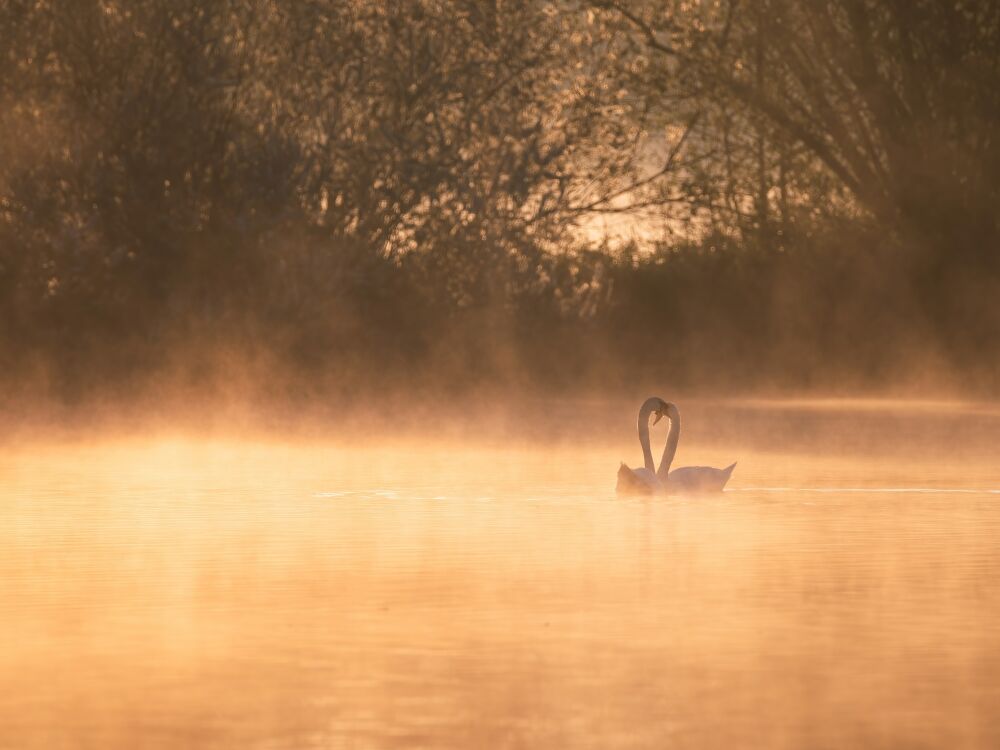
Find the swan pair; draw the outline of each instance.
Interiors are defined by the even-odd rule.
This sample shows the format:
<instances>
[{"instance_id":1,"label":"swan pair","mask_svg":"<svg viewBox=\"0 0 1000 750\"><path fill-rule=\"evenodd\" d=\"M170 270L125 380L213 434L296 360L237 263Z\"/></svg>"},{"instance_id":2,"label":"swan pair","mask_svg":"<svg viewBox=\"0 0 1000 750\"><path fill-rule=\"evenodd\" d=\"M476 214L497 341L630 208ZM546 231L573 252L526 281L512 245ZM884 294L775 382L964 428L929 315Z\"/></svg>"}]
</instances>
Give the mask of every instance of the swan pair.
<instances>
[{"instance_id":1,"label":"swan pair","mask_svg":"<svg viewBox=\"0 0 1000 750\"><path fill-rule=\"evenodd\" d=\"M676 452L680 430L680 418L679 411L675 404L666 402L655 396L646 400L640 409L638 419L638 435L644 458L644 467L632 469L622 463L618 471L617 492L635 494L713 492L721 491L730 478L736 463L722 469L700 466L684 467L669 471ZM654 425L665 415L671 423L659 468L655 467L650 446L649 417L655 415Z\"/></svg>"}]
</instances>

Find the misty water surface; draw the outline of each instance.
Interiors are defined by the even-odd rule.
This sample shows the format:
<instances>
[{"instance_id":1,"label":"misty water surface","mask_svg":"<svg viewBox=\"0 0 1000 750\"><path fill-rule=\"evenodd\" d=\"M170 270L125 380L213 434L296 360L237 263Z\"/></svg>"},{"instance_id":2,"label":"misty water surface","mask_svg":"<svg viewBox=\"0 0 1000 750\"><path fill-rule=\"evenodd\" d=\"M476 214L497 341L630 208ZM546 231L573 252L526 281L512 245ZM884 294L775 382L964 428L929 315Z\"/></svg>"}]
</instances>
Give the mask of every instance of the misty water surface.
<instances>
[{"instance_id":1,"label":"misty water surface","mask_svg":"<svg viewBox=\"0 0 1000 750\"><path fill-rule=\"evenodd\" d=\"M449 437L203 438L163 436L7 444L0 459L0 748L720 747L995 747L1000 745L1000 627L1000 474L994 461L1000 418L988 410L949 404L791 404L685 406L679 463L739 464L727 493L708 498L617 499L613 490L618 460L640 461L630 409L564 406L557 421L524 441Z\"/></svg>"}]
</instances>

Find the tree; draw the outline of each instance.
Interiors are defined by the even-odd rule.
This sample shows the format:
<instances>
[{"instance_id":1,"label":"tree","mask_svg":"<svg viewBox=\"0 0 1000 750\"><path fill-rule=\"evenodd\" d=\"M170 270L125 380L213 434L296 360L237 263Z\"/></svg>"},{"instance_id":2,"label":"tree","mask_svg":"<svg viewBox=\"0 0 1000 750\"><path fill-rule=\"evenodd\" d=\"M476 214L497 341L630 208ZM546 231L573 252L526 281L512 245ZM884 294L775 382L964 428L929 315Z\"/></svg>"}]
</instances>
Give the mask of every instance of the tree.
<instances>
[{"instance_id":1,"label":"tree","mask_svg":"<svg viewBox=\"0 0 1000 750\"><path fill-rule=\"evenodd\" d=\"M655 3L615 1L593 3L640 40L640 53L660 60L647 84L651 89L731 117L734 112L756 132L757 183L754 213L761 217L776 193L783 204L797 195L808 196L817 165L905 251L895 259L926 301L928 315L966 352L976 351L998 332L998 318L988 292L1000 283L1000 228L995 208L1000 202L1000 144L994 134L1000 107L1000 8L994 2L942 3L931 0L833 0L823 3L771 0L751 3ZM733 152L725 127L707 135L727 160ZM768 175L767 163L779 165L778 191ZM787 182L795 179L808 178L799 191Z\"/></svg>"}]
</instances>

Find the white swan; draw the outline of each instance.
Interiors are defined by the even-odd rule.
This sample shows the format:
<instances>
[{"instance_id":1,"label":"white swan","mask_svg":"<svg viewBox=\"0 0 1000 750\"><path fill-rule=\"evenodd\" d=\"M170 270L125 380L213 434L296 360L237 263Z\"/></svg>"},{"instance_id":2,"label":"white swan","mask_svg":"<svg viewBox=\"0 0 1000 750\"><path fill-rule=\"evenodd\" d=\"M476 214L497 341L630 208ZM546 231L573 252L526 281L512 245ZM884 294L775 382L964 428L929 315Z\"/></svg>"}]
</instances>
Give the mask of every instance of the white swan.
<instances>
[{"instance_id":1,"label":"white swan","mask_svg":"<svg viewBox=\"0 0 1000 750\"><path fill-rule=\"evenodd\" d=\"M656 476L668 493L675 492L687 493L702 492L721 492L729 479L736 465L736 461L724 469L701 466L682 467L669 471L676 451L680 432L680 415L677 406L672 403L666 403L665 413L670 422L670 427L662 459ZM649 440L647 431L646 440Z\"/></svg>"},{"instance_id":2,"label":"white swan","mask_svg":"<svg viewBox=\"0 0 1000 750\"><path fill-rule=\"evenodd\" d=\"M655 424L664 416L669 405L661 399L656 397L650 397L642 405L639 410L637 427L640 444L643 452L644 464L642 468L631 469L623 461L619 467L616 491L620 493L641 494L649 494L663 491L662 484L658 478L650 447L649 428L649 418L651 414L656 414ZM663 456L666 458L666 448Z\"/></svg>"},{"instance_id":3,"label":"white swan","mask_svg":"<svg viewBox=\"0 0 1000 750\"><path fill-rule=\"evenodd\" d=\"M735 468L736 462L723 469L699 466L683 467L670 471L670 467L676 452L680 430L680 415L676 405L654 397L647 400L640 409L638 431L646 467L632 470L623 463L619 469L617 491L623 493L649 494L662 492L671 493L721 492ZM671 424L659 468L654 471L650 447L648 418L651 413L656 413L657 417L653 424L666 415Z\"/></svg>"}]
</instances>

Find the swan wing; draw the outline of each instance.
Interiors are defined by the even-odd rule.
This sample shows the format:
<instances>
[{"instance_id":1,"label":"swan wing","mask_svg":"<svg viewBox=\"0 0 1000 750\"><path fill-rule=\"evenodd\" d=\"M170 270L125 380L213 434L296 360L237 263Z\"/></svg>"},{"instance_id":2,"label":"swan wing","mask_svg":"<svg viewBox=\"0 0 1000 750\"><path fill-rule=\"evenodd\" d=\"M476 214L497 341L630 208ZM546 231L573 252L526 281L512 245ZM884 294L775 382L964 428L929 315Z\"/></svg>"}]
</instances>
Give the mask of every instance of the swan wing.
<instances>
[{"instance_id":1,"label":"swan wing","mask_svg":"<svg viewBox=\"0 0 1000 750\"><path fill-rule=\"evenodd\" d=\"M684 492L693 493L722 491L731 476L736 464L734 463L723 469L702 466L682 467L674 470L669 473L667 481L667 489L674 492Z\"/></svg>"},{"instance_id":2,"label":"swan wing","mask_svg":"<svg viewBox=\"0 0 1000 750\"><path fill-rule=\"evenodd\" d=\"M645 468L630 469L623 462L618 471L616 491L621 494L651 494L660 489L660 485L654 473Z\"/></svg>"}]
</instances>

